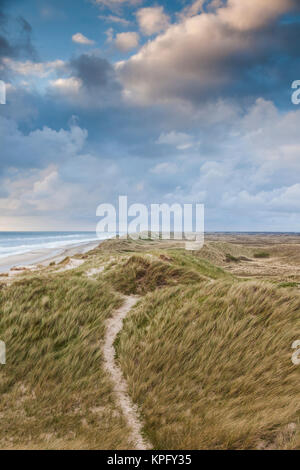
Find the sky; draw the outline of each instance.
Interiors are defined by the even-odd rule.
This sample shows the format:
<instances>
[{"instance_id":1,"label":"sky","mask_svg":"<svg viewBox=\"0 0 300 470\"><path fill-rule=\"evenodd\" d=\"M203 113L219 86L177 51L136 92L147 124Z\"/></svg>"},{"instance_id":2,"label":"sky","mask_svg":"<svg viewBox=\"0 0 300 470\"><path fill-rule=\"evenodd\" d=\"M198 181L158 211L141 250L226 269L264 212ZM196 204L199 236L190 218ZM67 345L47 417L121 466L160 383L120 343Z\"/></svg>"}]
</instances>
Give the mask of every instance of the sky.
<instances>
[{"instance_id":1,"label":"sky","mask_svg":"<svg viewBox=\"0 0 300 470\"><path fill-rule=\"evenodd\" d=\"M7 103L0 106L0 230L96 230L96 207L102 203L117 204L119 195L127 195L129 203L158 204L204 203L206 231L300 231L300 106L292 103L292 83L300 78L300 0L0 0L0 79L6 83Z\"/></svg>"}]
</instances>

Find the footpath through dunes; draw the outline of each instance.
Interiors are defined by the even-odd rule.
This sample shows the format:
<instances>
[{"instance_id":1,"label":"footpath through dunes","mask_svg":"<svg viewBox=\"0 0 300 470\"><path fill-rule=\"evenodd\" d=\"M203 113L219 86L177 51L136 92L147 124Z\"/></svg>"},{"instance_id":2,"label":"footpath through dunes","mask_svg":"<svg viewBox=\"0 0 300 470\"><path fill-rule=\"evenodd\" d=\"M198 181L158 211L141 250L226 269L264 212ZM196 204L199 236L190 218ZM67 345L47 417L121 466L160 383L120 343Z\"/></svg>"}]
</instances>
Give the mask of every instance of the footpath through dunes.
<instances>
[{"instance_id":1,"label":"footpath through dunes","mask_svg":"<svg viewBox=\"0 0 300 470\"><path fill-rule=\"evenodd\" d=\"M142 435L142 423L138 411L137 406L133 404L128 394L128 389L127 384L115 359L115 352L114 343L118 335L122 328L124 319L138 301L139 297L124 297L124 303L113 315L106 323L106 332L103 350L104 360L104 366L111 376L113 384L114 392L117 402L121 409L126 419L131 436L130 441L133 443L136 450L145 450L153 448Z\"/></svg>"}]
</instances>

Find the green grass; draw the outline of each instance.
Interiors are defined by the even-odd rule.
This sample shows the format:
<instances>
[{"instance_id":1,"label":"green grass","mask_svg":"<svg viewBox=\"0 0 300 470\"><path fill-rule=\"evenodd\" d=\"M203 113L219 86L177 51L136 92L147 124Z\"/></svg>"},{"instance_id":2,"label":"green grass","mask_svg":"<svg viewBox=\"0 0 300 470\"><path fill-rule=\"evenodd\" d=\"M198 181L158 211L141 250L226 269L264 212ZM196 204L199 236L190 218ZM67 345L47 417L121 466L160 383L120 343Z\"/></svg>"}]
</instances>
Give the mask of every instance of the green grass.
<instances>
[{"instance_id":1,"label":"green grass","mask_svg":"<svg viewBox=\"0 0 300 470\"><path fill-rule=\"evenodd\" d=\"M236 262L236 263L240 261L240 259L228 253L226 255L226 262Z\"/></svg>"},{"instance_id":2,"label":"green grass","mask_svg":"<svg viewBox=\"0 0 300 470\"><path fill-rule=\"evenodd\" d=\"M297 288L299 284L296 282L283 282L278 285L278 286L284 288Z\"/></svg>"},{"instance_id":3,"label":"green grass","mask_svg":"<svg viewBox=\"0 0 300 470\"><path fill-rule=\"evenodd\" d=\"M270 258L270 254L266 252L256 252L258 253L254 253L254 258L261 259L263 259Z\"/></svg>"},{"instance_id":4,"label":"green grass","mask_svg":"<svg viewBox=\"0 0 300 470\"><path fill-rule=\"evenodd\" d=\"M188 251L178 249L168 251L168 253L172 258L172 262L182 267L192 269L198 272L198 273L211 279L231 279L232 275L228 273L221 268L216 266L207 260L201 258L201 252L194 254L192 254Z\"/></svg>"}]
</instances>

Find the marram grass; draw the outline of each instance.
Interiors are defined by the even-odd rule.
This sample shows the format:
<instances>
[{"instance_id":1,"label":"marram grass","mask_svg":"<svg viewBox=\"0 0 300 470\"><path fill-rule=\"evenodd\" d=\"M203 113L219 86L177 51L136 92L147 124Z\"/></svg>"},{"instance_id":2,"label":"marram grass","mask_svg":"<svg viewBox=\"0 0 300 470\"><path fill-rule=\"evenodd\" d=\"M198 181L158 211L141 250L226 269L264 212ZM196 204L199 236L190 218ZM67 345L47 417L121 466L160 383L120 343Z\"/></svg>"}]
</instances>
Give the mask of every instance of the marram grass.
<instances>
[{"instance_id":1,"label":"marram grass","mask_svg":"<svg viewBox=\"0 0 300 470\"><path fill-rule=\"evenodd\" d=\"M256 282L229 282L217 281L185 288L181 286L147 295L126 321L118 342L118 355L134 401L141 407L145 422L145 430L157 449L253 449L258 448L291 449L300 447L299 434L300 402L299 370L291 361L292 350L291 345L300 329L300 296Z\"/></svg>"},{"instance_id":2,"label":"marram grass","mask_svg":"<svg viewBox=\"0 0 300 470\"><path fill-rule=\"evenodd\" d=\"M51 266L33 274L26 273L2 283L0 293L0 338L7 344L7 364L0 369L0 449L130 449L129 431L121 411L115 403L111 380L103 366L102 348L105 331L105 321L123 302L122 295L138 294L142 299L127 318L115 344L117 356L128 383L132 400L139 405L144 423L144 432L156 449L240 449L265 448L288 449L299 448L299 368L291 363L291 342L300 338L300 298L296 287L279 288L268 282L240 280L213 264L214 257L224 259L229 250L228 244L210 244L200 253L188 253L176 242L115 240L102 243L100 247L83 256L84 264L71 271L60 272L61 266ZM251 256L252 249L232 247L233 256ZM97 274L88 277L90 269Z\"/></svg>"}]
</instances>

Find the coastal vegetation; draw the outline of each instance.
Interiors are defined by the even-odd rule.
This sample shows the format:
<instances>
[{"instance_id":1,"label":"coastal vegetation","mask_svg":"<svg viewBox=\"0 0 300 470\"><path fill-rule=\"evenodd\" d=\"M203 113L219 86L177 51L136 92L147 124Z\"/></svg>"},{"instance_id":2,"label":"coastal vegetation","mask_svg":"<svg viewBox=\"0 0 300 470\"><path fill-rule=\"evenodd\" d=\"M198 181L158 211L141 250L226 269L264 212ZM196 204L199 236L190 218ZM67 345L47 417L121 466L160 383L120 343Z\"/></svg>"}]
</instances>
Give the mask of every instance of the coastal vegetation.
<instances>
[{"instance_id":1,"label":"coastal vegetation","mask_svg":"<svg viewBox=\"0 0 300 470\"><path fill-rule=\"evenodd\" d=\"M115 342L116 357L127 383L131 401L137 405L143 424L143 433L154 449L300 449L299 430L300 409L299 368L291 362L291 344L300 337L300 302L297 267L290 266L289 272L277 270L277 278L266 263L262 280L263 256L256 265L257 246L210 240L200 252L187 252L178 242L157 240L108 240L90 252L35 271L24 270L13 278L2 276L0 295L0 337L7 345L7 364L0 366L0 449L133 449L128 424L115 398L110 375L104 366L103 347L107 321L124 302L124 296L138 296L138 303L128 314ZM281 262L280 255L268 246L274 260ZM228 265L228 254L240 260Z\"/></svg>"}]
</instances>

